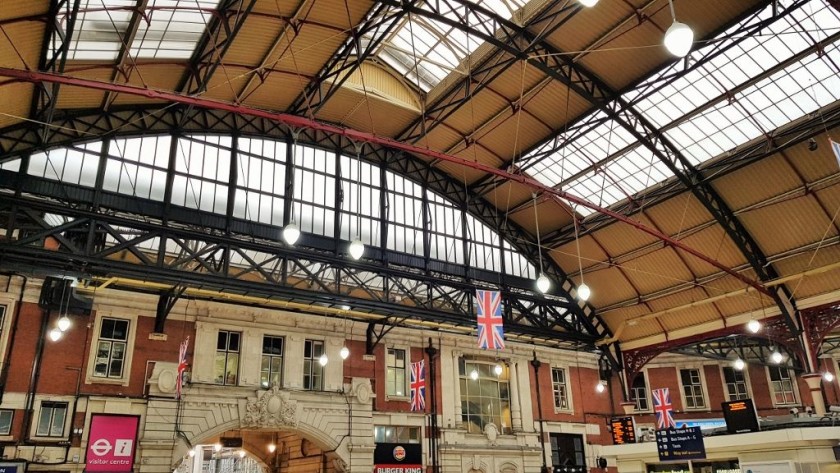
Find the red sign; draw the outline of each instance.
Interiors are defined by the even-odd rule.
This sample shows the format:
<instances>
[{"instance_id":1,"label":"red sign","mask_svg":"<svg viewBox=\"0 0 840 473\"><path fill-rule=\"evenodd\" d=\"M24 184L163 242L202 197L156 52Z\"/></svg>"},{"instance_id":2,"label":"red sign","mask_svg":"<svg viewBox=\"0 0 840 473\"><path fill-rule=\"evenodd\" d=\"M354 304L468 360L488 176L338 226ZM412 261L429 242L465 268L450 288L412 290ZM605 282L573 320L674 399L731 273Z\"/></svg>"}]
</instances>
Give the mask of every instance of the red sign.
<instances>
[{"instance_id":1,"label":"red sign","mask_svg":"<svg viewBox=\"0 0 840 473\"><path fill-rule=\"evenodd\" d=\"M376 465L374 468L374 473L423 473L423 469L421 465Z\"/></svg>"},{"instance_id":2,"label":"red sign","mask_svg":"<svg viewBox=\"0 0 840 473\"><path fill-rule=\"evenodd\" d=\"M136 442L139 423L139 416L104 414L92 414L86 456L86 465L85 472L118 473L132 473L136 446Z\"/></svg>"}]
</instances>

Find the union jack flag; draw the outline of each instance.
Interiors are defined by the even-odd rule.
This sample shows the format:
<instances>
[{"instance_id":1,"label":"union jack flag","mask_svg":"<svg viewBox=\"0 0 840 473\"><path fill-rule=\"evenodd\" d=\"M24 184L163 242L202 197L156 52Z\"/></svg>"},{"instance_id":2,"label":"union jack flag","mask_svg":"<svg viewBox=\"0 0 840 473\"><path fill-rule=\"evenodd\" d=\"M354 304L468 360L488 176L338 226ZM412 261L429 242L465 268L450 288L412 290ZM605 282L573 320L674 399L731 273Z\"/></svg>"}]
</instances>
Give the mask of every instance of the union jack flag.
<instances>
[{"instance_id":1,"label":"union jack flag","mask_svg":"<svg viewBox=\"0 0 840 473\"><path fill-rule=\"evenodd\" d=\"M834 153L839 165L840 165L840 143L836 142L832 141L834 140L829 139L829 142L832 149Z\"/></svg>"},{"instance_id":2,"label":"union jack flag","mask_svg":"<svg viewBox=\"0 0 840 473\"><path fill-rule=\"evenodd\" d=\"M425 411L425 394L426 390L425 369L425 360L411 363L410 389L411 411Z\"/></svg>"},{"instance_id":3,"label":"union jack flag","mask_svg":"<svg viewBox=\"0 0 840 473\"><path fill-rule=\"evenodd\" d=\"M189 335L180 345L179 351L179 355L177 371L176 388L176 399L180 399L183 381L184 376L183 376L188 366L187 361L187 351L189 343Z\"/></svg>"},{"instance_id":4,"label":"union jack flag","mask_svg":"<svg viewBox=\"0 0 840 473\"><path fill-rule=\"evenodd\" d=\"M652 391L653 404L653 408L656 418L657 430L672 428L676 428L676 423L673 414L673 410L669 390L669 388L660 388Z\"/></svg>"},{"instance_id":5,"label":"union jack flag","mask_svg":"<svg viewBox=\"0 0 840 473\"><path fill-rule=\"evenodd\" d=\"M478 340L478 345L480 349L497 350L504 349L504 334L501 301L501 295L500 291L476 290L477 310Z\"/></svg>"}]
</instances>

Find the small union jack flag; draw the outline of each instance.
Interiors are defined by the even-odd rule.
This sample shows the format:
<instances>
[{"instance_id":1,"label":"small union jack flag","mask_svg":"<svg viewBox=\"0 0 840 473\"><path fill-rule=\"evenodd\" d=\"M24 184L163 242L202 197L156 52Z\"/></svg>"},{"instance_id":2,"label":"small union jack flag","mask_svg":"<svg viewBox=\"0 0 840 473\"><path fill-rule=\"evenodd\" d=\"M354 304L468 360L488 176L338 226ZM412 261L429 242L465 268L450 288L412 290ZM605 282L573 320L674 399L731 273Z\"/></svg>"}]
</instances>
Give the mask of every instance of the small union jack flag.
<instances>
[{"instance_id":1,"label":"small union jack flag","mask_svg":"<svg viewBox=\"0 0 840 473\"><path fill-rule=\"evenodd\" d=\"M425 360L411 363L410 390L411 411L425 411L425 394L426 390L425 369Z\"/></svg>"},{"instance_id":2,"label":"small union jack flag","mask_svg":"<svg viewBox=\"0 0 840 473\"><path fill-rule=\"evenodd\" d=\"M835 142L829 138L829 142L832 149L838 162L838 165L840 165L840 143Z\"/></svg>"},{"instance_id":3,"label":"small union jack flag","mask_svg":"<svg viewBox=\"0 0 840 473\"><path fill-rule=\"evenodd\" d=\"M497 350L504 349L504 334L501 301L501 295L500 291L476 290L477 311L478 339L478 345L480 349Z\"/></svg>"},{"instance_id":4,"label":"small union jack flag","mask_svg":"<svg viewBox=\"0 0 840 473\"><path fill-rule=\"evenodd\" d=\"M187 351L189 343L189 336L180 344L179 351L179 355L177 371L176 388L176 399L180 399L184 375L184 373L188 367L187 360Z\"/></svg>"},{"instance_id":5,"label":"small union jack flag","mask_svg":"<svg viewBox=\"0 0 840 473\"><path fill-rule=\"evenodd\" d=\"M660 388L652 391L653 404L653 408L656 418L657 426L657 430L672 428L676 428L676 423L673 414L673 409L670 397L669 388Z\"/></svg>"}]
</instances>

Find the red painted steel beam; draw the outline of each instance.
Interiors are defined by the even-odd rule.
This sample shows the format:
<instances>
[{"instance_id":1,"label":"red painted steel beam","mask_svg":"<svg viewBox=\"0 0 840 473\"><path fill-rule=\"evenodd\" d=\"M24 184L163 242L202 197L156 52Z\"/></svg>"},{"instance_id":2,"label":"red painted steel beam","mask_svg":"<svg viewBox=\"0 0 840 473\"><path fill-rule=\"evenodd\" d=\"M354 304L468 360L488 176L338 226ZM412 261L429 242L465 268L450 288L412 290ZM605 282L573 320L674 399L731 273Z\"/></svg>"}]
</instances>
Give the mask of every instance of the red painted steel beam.
<instances>
[{"instance_id":1,"label":"red painted steel beam","mask_svg":"<svg viewBox=\"0 0 840 473\"><path fill-rule=\"evenodd\" d=\"M257 117L281 123L294 128L306 128L344 137L356 142L364 142L445 161L491 174L507 180L523 184L541 192L555 196L604 214L629 225L662 241L666 244L682 250L731 275L760 292L772 297L771 292L759 282L751 279L671 237L620 214L554 188L542 184L529 176L515 174L476 162L357 130L345 128L290 114L273 112L210 99L122 84L109 83L57 74L0 67L0 76L7 77L34 83L55 83L70 86L138 96L209 109Z\"/></svg>"}]
</instances>

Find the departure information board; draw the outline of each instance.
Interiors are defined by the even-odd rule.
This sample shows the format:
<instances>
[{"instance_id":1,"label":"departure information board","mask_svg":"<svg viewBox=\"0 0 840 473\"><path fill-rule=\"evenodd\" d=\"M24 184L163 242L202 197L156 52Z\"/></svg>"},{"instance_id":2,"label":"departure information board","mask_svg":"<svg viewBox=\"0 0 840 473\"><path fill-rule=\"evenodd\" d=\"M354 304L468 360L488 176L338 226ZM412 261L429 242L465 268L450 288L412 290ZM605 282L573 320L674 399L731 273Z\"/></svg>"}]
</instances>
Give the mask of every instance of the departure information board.
<instances>
[{"instance_id":1,"label":"departure information board","mask_svg":"<svg viewBox=\"0 0 840 473\"><path fill-rule=\"evenodd\" d=\"M660 461L681 461L699 459L705 459L706 455L703 436L699 427L688 427L684 428L659 430L656 431L657 448Z\"/></svg>"},{"instance_id":2,"label":"departure information board","mask_svg":"<svg viewBox=\"0 0 840 473\"><path fill-rule=\"evenodd\" d=\"M613 442L615 445L619 445L632 443L636 443L636 435L633 417L627 416L629 417L624 417L612 418L610 422Z\"/></svg>"},{"instance_id":3,"label":"departure information board","mask_svg":"<svg viewBox=\"0 0 840 473\"><path fill-rule=\"evenodd\" d=\"M753 403L751 399L742 399L742 400L723 402L722 407L727 428L728 433L755 432L759 431L758 421Z\"/></svg>"}]
</instances>

